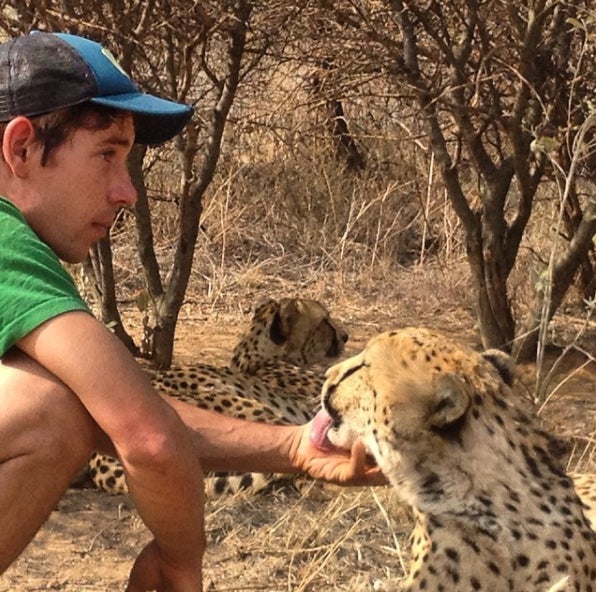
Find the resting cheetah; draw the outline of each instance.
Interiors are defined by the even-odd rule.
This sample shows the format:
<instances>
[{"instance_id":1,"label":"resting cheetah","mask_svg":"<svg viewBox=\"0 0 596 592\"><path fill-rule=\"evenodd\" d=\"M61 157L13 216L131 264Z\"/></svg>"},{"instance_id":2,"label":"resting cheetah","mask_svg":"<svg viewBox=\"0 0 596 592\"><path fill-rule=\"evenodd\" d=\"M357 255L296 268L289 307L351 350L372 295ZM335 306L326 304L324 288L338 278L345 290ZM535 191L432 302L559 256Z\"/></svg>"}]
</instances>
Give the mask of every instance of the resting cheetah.
<instances>
[{"instance_id":1,"label":"resting cheetah","mask_svg":"<svg viewBox=\"0 0 596 592\"><path fill-rule=\"evenodd\" d=\"M584 592L596 591L596 532L592 529L573 486L562 465L563 445L539 427L535 416L523 409L504 379L508 373L492 355L487 358L429 330L412 328L382 334L372 339L361 353L330 368L322 394L324 410L315 417L312 439L318 445L348 447L356 436L361 438L399 495L414 508L416 524L411 540L413 562L403 590L524 592L566 589Z\"/></svg>"},{"instance_id":2,"label":"resting cheetah","mask_svg":"<svg viewBox=\"0 0 596 592\"><path fill-rule=\"evenodd\" d=\"M249 327L234 349L228 369L205 364L176 366L164 371L148 370L155 388L162 393L223 413L230 407L230 397L240 397L240 403L234 398L235 410L232 415L257 421L262 413L265 421L271 421L271 410L278 415L276 423L302 423L312 418L318 402L312 398L320 393L325 373L310 370L305 367L321 363L326 367L343 353L349 335L320 302L307 299L286 298L279 300L267 300L256 308ZM265 407L248 405L242 409L245 398L250 405L257 401Z\"/></svg>"},{"instance_id":3,"label":"resting cheetah","mask_svg":"<svg viewBox=\"0 0 596 592\"><path fill-rule=\"evenodd\" d=\"M327 309L315 300L287 298L279 300L267 300L256 308L249 327L234 349L230 367L221 367L205 364L179 366L163 371L147 369L155 389L168 396L175 397L196 406L244 419L277 424L298 424L307 422L314 416L324 379L323 371L318 373L297 367L321 363L328 364L343 352L348 335L338 322L332 319ZM95 452L89 463L89 474L96 487L113 494L126 493L127 489L122 467L118 460ZM207 494L218 494L243 488L255 491L269 484L272 477L250 473L238 476L220 476L207 480Z\"/></svg>"}]
</instances>

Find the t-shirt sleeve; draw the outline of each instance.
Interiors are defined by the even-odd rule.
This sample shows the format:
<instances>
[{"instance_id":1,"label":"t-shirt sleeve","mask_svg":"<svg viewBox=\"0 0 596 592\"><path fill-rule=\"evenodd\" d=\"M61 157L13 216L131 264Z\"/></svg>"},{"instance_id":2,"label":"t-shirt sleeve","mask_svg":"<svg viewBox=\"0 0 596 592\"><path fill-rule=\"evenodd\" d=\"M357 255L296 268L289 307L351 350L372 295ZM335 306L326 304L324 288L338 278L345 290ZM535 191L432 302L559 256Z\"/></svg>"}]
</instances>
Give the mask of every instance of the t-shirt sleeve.
<instances>
[{"instance_id":1,"label":"t-shirt sleeve","mask_svg":"<svg viewBox=\"0 0 596 592\"><path fill-rule=\"evenodd\" d=\"M79 294L72 279L51 249L39 239L26 224L4 218L0 222L0 357L27 334L46 321L66 312L77 310L90 311Z\"/></svg>"}]
</instances>

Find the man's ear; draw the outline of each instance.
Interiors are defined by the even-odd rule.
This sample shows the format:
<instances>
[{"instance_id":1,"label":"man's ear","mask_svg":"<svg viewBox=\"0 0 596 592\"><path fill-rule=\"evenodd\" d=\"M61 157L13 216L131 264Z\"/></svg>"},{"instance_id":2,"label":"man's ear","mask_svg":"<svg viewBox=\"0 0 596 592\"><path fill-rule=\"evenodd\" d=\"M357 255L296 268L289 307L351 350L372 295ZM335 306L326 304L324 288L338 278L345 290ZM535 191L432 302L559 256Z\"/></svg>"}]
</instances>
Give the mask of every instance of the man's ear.
<instances>
[{"instance_id":1,"label":"man's ear","mask_svg":"<svg viewBox=\"0 0 596 592\"><path fill-rule=\"evenodd\" d=\"M34 126L30 119L22 116L18 116L10 121L5 128L2 144L2 152L5 162L15 176L20 177L26 176L32 155L32 149L37 146L37 139Z\"/></svg>"}]
</instances>

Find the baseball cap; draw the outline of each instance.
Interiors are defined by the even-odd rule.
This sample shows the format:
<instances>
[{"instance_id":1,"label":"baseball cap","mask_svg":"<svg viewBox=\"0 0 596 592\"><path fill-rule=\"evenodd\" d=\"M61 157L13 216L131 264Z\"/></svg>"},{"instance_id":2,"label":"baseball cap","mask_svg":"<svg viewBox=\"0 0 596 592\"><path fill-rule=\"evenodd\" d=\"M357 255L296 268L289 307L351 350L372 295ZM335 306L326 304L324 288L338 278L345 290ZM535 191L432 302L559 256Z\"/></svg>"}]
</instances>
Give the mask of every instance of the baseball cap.
<instances>
[{"instance_id":1,"label":"baseball cap","mask_svg":"<svg viewBox=\"0 0 596 592\"><path fill-rule=\"evenodd\" d=\"M135 141L140 144L155 145L165 142L181 131L192 115L193 110L190 106L161 98L142 92L120 66L112 54L100 44L77 35L36 31L26 35L15 38L0 45L0 122L6 122L18 115L29 116L39 115L85 102L89 102L131 112L135 122Z\"/></svg>"}]
</instances>

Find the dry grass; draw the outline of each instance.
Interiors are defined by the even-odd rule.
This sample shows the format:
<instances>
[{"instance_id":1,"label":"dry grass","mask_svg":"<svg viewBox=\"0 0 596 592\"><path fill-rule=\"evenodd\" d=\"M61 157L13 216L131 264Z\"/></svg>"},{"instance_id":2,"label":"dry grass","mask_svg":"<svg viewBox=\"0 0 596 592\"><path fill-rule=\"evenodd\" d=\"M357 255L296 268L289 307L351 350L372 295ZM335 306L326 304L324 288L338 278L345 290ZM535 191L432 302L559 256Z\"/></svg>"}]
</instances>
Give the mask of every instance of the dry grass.
<instances>
[{"instance_id":1,"label":"dry grass","mask_svg":"<svg viewBox=\"0 0 596 592\"><path fill-rule=\"evenodd\" d=\"M406 541L411 523L408 512L398 505L389 489L326 490L312 483L304 493L276 492L265 501L261 498L251 500L238 496L215 502L218 507L208 515L209 538L218 533L209 553L218 556L214 562L208 560L207 576L213 583L207 588L214 591L253 589L305 591L310 590L345 590L357 591L386 589L387 584L403 576L401 548ZM250 567L240 578L237 569L239 561ZM214 532L209 524L217 524ZM225 522L231 520L229 528Z\"/></svg>"}]
</instances>

